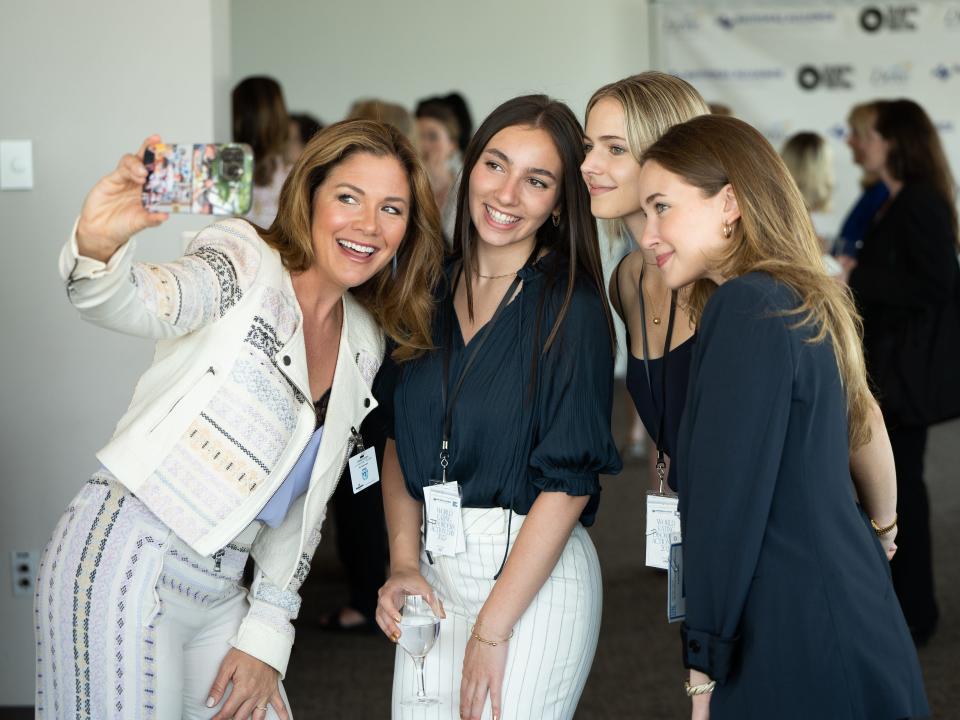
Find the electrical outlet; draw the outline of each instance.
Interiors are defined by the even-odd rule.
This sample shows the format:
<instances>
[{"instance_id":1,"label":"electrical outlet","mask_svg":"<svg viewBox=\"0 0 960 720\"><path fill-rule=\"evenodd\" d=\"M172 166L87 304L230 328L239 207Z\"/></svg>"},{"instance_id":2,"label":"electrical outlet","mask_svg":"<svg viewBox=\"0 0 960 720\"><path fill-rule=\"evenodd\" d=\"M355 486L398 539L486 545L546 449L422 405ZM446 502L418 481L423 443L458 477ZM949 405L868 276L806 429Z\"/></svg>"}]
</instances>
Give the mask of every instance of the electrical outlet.
<instances>
[{"instance_id":1,"label":"electrical outlet","mask_svg":"<svg viewBox=\"0 0 960 720\"><path fill-rule=\"evenodd\" d=\"M38 560L38 553L34 551L11 551L11 570L12 588L14 596L32 596L34 592L37 574Z\"/></svg>"}]
</instances>

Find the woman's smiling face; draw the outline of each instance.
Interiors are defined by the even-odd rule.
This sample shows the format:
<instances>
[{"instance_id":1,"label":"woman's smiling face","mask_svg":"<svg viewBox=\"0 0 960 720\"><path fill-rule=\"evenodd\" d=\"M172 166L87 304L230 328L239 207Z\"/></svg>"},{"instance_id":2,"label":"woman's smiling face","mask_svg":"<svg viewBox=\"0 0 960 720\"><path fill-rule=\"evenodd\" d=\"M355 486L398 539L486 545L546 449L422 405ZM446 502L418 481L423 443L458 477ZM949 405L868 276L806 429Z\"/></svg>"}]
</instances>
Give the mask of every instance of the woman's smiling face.
<instances>
[{"instance_id":1,"label":"woman's smiling face","mask_svg":"<svg viewBox=\"0 0 960 720\"><path fill-rule=\"evenodd\" d=\"M470 215L481 241L496 246L504 246L530 239L557 208L560 195L560 180L563 168L560 156L550 136L545 130L526 126L509 126L495 134L489 141L469 175L468 203Z\"/></svg>"},{"instance_id":2,"label":"woman's smiling face","mask_svg":"<svg viewBox=\"0 0 960 720\"><path fill-rule=\"evenodd\" d=\"M621 104L615 99L607 97L597 101L588 114L585 131L585 159L581 166L581 173L590 193L592 214L599 219L624 219L641 211L639 188L641 166L629 149L626 138L625 115Z\"/></svg>"},{"instance_id":3,"label":"woman's smiling face","mask_svg":"<svg viewBox=\"0 0 960 720\"><path fill-rule=\"evenodd\" d=\"M723 228L740 218L739 209L729 184L713 197L705 197L701 190L652 160L642 166L639 188L646 220L643 233L639 240L641 247L653 253L667 285L675 290L705 277L722 282L716 271L716 263L730 242L724 235Z\"/></svg>"}]
</instances>

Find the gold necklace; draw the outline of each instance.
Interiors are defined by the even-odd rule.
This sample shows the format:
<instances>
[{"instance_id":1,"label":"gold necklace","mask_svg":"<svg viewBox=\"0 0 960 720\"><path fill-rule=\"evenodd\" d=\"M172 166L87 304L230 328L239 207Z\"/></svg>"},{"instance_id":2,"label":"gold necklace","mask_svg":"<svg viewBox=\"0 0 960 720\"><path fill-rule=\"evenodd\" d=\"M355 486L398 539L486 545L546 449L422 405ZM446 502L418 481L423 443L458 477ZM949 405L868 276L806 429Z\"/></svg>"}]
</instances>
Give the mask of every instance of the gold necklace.
<instances>
[{"instance_id":1,"label":"gold necklace","mask_svg":"<svg viewBox=\"0 0 960 720\"><path fill-rule=\"evenodd\" d=\"M512 277L516 275L519 269L509 273L497 275L484 275L477 272L477 277L485 279L499 279L507 277Z\"/></svg>"},{"instance_id":2,"label":"gold necklace","mask_svg":"<svg viewBox=\"0 0 960 720\"><path fill-rule=\"evenodd\" d=\"M652 321L655 326L661 325L662 319L662 313L665 301L665 299L662 299L660 304L659 309L655 309L653 314ZM641 292L645 292L644 291L643 287L641 282ZM668 289L668 297L670 293ZM648 296L651 294L647 292ZM651 301L652 303L652 296Z\"/></svg>"}]
</instances>

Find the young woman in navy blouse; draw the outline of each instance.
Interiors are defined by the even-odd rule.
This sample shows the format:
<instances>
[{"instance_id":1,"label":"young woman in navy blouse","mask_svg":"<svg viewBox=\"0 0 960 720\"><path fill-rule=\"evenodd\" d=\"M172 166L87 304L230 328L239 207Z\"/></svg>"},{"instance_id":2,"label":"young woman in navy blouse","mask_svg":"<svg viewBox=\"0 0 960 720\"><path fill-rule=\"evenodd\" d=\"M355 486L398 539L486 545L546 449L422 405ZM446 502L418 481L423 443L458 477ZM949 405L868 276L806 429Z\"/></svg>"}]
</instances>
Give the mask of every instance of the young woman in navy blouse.
<instances>
[{"instance_id":1,"label":"young woman in navy blouse","mask_svg":"<svg viewBox=\"0 0 960 720\"><path fill-rule=\"evenodd\" d=\"M686 596L683 648L693 718L862 718L891 719L929 716L917 655L893 589L883 547L857 507L849 467L849 451L869 441L871 396L867 384L859 320L849 291L825 275L817 238L799 193L778 155L760 133L735 117L701 116L671 128L643 155L639 189L646 218L639 244L654 255L668 287L676 289L693 283L689 313L698 322L687 399L676 448Z\"/></svg>"},{"instance_id":2,"label":"young woman in navy blouse","mask_svg":"<svg viewBox=\"0 0 960 720\"><path fill-rule=\"evenodd\" d=\"M604 293L596 229L579 171L583 156L581 127L568 107L539 94L506 101L484 121L466 150L453 258L446 269L434 331L435 351L401 368L396 383L394 437L384 454L383 487L391 551L391 575L381 592L376 620L388 637L399 638L398 611L404 593L424 594L444 618L437 644L426 660L426 689L440 692L440 711L430 707L429 717L472 718L572 718L591 665L599 631L601 592L598 559L584 527L593 523L599 500L599 475L617 473L621 465L611 433L613 331ZM424 552L421 533L424 487L441 477L441 442L444 426L443 384L449 403L462 372L465 379L452 405L447 477L462 487L466 550L452 558ZM398 648L394 687L394 717L401 717L400 701L413 690L412 665Z\"/></svg>"}]
</instances>

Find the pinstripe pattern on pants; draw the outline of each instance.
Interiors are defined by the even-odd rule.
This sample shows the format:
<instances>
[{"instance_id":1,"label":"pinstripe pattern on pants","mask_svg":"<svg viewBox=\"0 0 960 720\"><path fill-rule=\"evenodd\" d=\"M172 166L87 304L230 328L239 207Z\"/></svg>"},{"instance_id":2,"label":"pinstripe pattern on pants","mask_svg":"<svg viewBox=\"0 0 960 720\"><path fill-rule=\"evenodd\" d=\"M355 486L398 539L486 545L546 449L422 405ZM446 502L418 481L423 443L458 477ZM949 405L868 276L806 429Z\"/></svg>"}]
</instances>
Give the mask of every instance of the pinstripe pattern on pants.
<instances>
[{"instance_id":1,"label":"pinstripe pattern on pants","mask_svg":"<svg viewBox=\"0 0 960 720\"><path fill-rule=\"evenodd\" d=\"M599 634L602 599L600 568L595 549L587 532L579 523L574 529L553 571L516 625L510 642L502 694L502 719L507 720L568 720L573 717L593 661ZM439 639L425 660L426 693L439 696L441 704L424 708L403 707L400 702L415 692L415 669L412 661L399 646L396 651L393 690L393 718L400 720L458 720L459 698L463 659L472 626L495 582L494 578L507 548L508 511L500 508L465 508L463 512L467 551L455 557L434 557L434 565L421 555L421 572L442 599L447 618L441 622ZM511 548L525 517L514 514L510 526ZM488 698L482 718L491 719L491 706Z\"/></svg>"}]
</instances>

